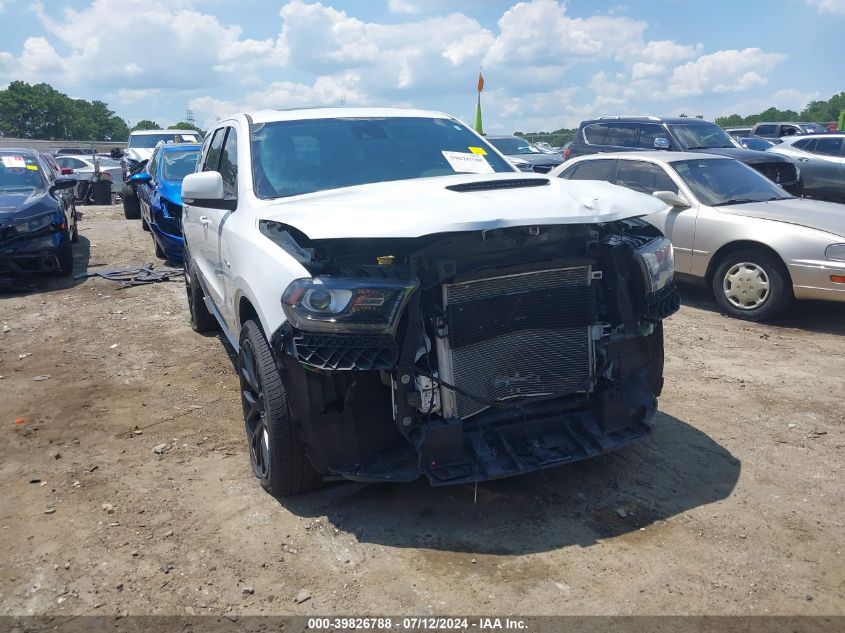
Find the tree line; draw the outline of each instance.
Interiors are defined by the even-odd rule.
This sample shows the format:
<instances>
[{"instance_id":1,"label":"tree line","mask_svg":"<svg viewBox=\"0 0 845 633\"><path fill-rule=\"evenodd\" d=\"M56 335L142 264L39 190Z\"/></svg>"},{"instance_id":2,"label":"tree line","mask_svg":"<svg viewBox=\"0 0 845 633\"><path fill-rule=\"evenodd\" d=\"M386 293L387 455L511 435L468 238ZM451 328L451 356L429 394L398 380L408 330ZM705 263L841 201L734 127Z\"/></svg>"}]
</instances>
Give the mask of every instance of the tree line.
<instances>
[{"instance_id":1,"label":"tree line","mask_svg":"<svg viewBox=\"0 0 845 633\"><path fill-rule=\"evenodd\" d=\"M90 101L72 98L45 83L31 84L21 81L12 81L5 90L0 90L0 136L38 140L109 141L121 142L126 141L130 132L135 130L160 129L159 125L149 120L142 120L130 128L125 120L114 113L104 101L96 100ZM192 129L203 135L203 131L195 125L184 121L172 125L167 129Z\"/></svg>"},{"instance_id":2,"label":"tree line","mask_svg":"<svg viewBox=\"0 0 845 633\"><path fill-rule=\"evenodd\" d=\"M760 113L743 117L738 114L732 114L728 116L716 118L715 122L722 127L750 126L762 121L796 121L826 123L839 120L841 112L845 109L845 92L841 92L826 100L817 100L809 102L800 112L788 109L783 111L772 106Z\"/></svg>"}]
</instances>

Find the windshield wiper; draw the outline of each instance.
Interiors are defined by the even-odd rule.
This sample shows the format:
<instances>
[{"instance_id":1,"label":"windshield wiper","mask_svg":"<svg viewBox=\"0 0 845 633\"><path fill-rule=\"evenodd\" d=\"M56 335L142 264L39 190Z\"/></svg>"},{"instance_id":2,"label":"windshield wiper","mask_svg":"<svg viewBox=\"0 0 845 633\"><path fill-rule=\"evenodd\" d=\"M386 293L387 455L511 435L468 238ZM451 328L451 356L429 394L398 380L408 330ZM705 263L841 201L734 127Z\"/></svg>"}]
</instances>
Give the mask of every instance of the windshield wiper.
<instances>
[{"instance_id":1,"label":"windshield wiper","mask_svg":"<svg viewBox=\"0 0 845 633\"><path fill-rule=\"evenodd\" d=\"M730 205L750 203L759 202L767 202L772 200L775 198L771 198L762 200L758 199L742 198L730 198L729 200L711 205L715 207L718 206L725 206Z\"/></svg>"}]
</instances>

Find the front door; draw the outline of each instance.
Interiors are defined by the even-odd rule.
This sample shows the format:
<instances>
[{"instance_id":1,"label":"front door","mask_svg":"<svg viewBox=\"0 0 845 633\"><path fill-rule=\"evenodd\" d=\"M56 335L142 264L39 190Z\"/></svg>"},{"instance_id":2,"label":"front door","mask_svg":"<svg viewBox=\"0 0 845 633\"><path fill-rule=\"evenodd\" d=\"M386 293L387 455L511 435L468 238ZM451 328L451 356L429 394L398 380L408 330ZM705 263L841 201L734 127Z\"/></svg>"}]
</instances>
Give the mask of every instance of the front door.
<instances>
[{"instance_id":1,"label":"front door","mask_svg":"<svg viewBox=\"0 0 845 633\"><path fill-rule=\"evenodd\" d=\"M672 207L660 212L642 218L658 228L669 238L673 245L675 261L675 270L680 273L691 273L696 219L699 210L694 202L692 207ZM678 185L661 165L644 161L619 159L615 184L650 195L657 191L669 191L680 194Z\"/></svg>"}]
</instances>

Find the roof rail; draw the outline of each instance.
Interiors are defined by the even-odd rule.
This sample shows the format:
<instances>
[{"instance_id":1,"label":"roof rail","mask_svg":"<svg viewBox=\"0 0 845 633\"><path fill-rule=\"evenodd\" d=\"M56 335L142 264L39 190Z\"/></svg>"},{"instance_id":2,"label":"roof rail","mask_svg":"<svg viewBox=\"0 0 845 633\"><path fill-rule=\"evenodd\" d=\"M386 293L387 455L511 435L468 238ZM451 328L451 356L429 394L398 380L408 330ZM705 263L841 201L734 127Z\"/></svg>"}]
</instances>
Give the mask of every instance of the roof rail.
<instances>
[{"instance_id":1,"label":"roof rail","mask_svg":"<svg viewBox=\"0 0 845 633\"><path fill-rule=\"evenodd\" d=\"M601 120L607 120L632 119L639 120L660 121L661 117L654 116L650 115L635 115L631 116L619 115L615 115L609 116L608 115L597 117Z\"/></svg>"}]
</instances>

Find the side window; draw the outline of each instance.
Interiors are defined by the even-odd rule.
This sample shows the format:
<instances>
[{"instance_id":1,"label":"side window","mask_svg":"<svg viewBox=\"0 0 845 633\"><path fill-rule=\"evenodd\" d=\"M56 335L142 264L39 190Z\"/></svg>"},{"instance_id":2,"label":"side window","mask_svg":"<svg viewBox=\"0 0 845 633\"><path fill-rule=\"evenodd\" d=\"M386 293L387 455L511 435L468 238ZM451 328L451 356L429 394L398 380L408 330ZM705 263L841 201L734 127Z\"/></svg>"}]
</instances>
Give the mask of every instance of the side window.
<instances>
[{"instance_id":1,"label":"side window","mask_svg":"<svg viewBox=\"0 0 845 633\"><path fill-rule=\"evenodd\" d=\"M789 136L794 135L799 133L800 131L799 129L793 126L782 126L781 136Z\"/></svg>"},{"instance_id":2,"label":"side window","mask_svg":"<svg viewBox=\"0 0 845 633\"><path fill-rule=\"evenodd\" d=\"M605 124L592 124L585 127L583 131L585 142L590 145L602 145L607 144L607 138L609 137L608 130L608 126Z\"/></svg>"},{"instance_id":3,"label":"side window","mask_svg":"<svg viewBox=\"0 0 845 633\"><path fill-rule=\"evenodd\" d=\"M215 131L203 164L202 171L217 171L222 150L226 128L220 128Z\"/></svg>"},{"instance_id":4,"label":"side window","mask_svg":"<svg viewBox=\"0 0 845 633\"><path fill-rule=\"evenodd\" d=\"M609 140L605 143L613 146L624 147L637 147L638 125L626 123L613 124L608 126L610 131Z\"/></svg>"},{"instance_id":5,"label":"side window","mask_svg":"<svg viewBox=\"0 0 845 633\"><path fill-rule=\"evenodd\" d=\"M678 188L662 167L652 163L642 161L622 160L620 163L615 184L643 193L651 194L657 191L671 191L678 194Z\"/></svg>"},{"instance_id":6,"label":"side window","mask_svg":"<svg viewBox=\"0 0 845 633\"><path fill-rule=\"evenodd\" d=\"M758 136L765 136L772 137L776 135L776 125L759 125L754 133Z\"/></svg>"},{"instance_id":7,"label":"side window","mask_svg":"<svg viewBox=\"0 0 845 633\"><path fill-rule=\"evenodd\" d=\"M816 139L804 139L794 142L792 146L801 150L809 152L813 152L816 144Z\"/></svg>"},{"instance_id":8,"label":"side window","mask_svg":"<svg viewBox=\"0 0 845 633\"><path fill-rule=\"evenodd\" d=\"M839 156L842 143L842 137L835 138L818 138L815 147L814 152L818 154L833 156Z\"/></svg>"},{"instance_id":9,"label":"side window","mask_svg":"<svg viewBox=\"0 0 845 633\"><path fill-rule=\"evenodd\" d=\"M654 149L654 141L658 138L664 138L669 140L669 135L663 127L653 124L640 124L639 129L639 136L637 144L638 148Z\"/></svg>"},{"instance_id":10,"label":"side window","mask_svg":"<svg viewBox=\"0 0 845 633\"><path fill-rule=\"evenodd\" d=\"M237 133L234 127L229 127L222 153L220 158L219 171L222 177L224 188L224 193L227 198L232 198L237 197Z\"/></svg>"},{"instance_id":11,"label":"side window","mask_svg":"<svg viewBox=\"0 0 845 633\"><path fill-rule=\"evenodd\" d=\"M610 181L616 160L617 159L599 159L595 160L586 160L575 165L572 170L567 170L564 175L567 179L574 180L589 180Z\"/></svg>"}]
</instances>

